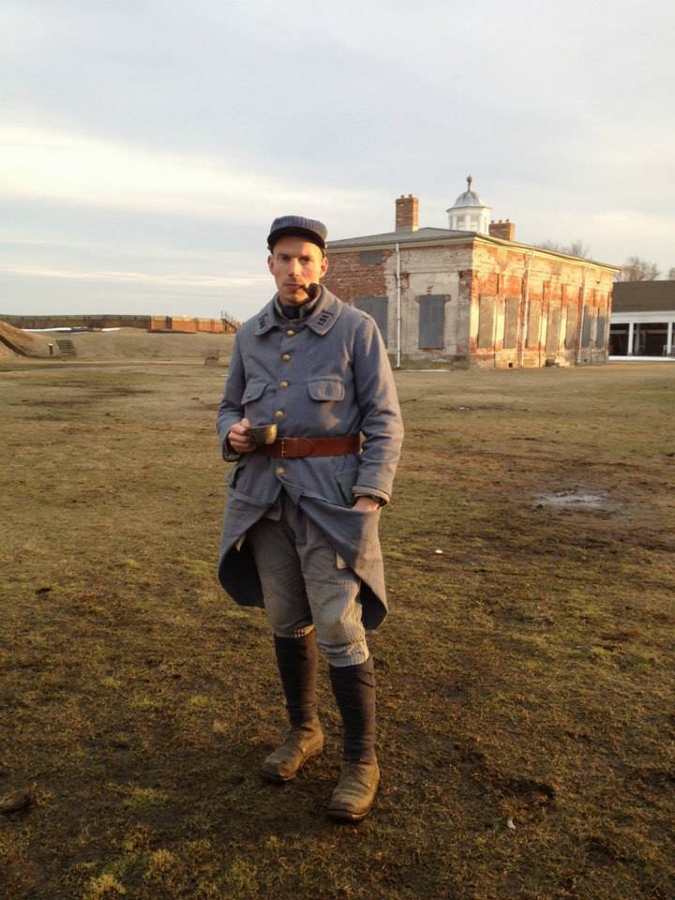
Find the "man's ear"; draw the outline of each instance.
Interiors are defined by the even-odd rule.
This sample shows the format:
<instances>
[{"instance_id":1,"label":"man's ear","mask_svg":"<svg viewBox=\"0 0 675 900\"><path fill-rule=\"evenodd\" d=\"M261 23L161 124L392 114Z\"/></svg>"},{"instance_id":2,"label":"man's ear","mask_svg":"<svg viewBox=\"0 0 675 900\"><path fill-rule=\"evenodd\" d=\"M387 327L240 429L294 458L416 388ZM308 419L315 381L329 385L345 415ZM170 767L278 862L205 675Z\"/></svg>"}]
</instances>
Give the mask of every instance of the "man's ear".
<instances>
[{"instance_id":1,"label":"man's ear","mask_svg":"<svg viewBox=\"0 0 675 900\"><path fill-rule=\"evenodd\" d=\"M267 258L267 262L269 271L273 274L274 274L274 269L273 267L274 259L272 254L269 254Z\"/></svg>"},{"instance_id":2,"label":"man's ear","mask_svg":"<svg viewBox=\"0 0 675 900\"><path fill-rule=\"evenodd\" d=\"M328 269L329 265L328 257L324 255L322 262L321 269L321 276L319 277L323 277L326 273Z\"/></svg>"}]
</instances>

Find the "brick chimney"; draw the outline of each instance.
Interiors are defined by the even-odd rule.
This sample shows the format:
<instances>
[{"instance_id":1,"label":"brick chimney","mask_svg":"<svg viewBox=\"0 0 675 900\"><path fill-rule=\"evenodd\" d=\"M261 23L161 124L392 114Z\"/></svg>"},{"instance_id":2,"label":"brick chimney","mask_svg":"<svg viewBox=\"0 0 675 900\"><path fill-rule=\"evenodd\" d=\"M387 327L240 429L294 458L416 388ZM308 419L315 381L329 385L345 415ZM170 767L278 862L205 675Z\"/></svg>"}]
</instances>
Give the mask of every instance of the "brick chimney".
<instances>
[{"instance_id":1,"label":"brick chimney","mask_svg":"<svg viewBox=\"0 0 675 900\"><path fill-rule=\"evenodd\" d=\"M515 224L506 219L505 221L491 222L489 226L489 235L500 239L512 241L515 240Z\"/></svg>"},{"instance_id":2,"label":"brick chimney","mask_svg":"<svg viewBox=\"0 0 675 900\"><path fill-rule=\"evenodd\" d=\"M418 222L418 216L419 200L411 194L407 196L403 195L395 201L396 205L396 231L417 231L419 227Z\"/></svg>"}]
</instances>

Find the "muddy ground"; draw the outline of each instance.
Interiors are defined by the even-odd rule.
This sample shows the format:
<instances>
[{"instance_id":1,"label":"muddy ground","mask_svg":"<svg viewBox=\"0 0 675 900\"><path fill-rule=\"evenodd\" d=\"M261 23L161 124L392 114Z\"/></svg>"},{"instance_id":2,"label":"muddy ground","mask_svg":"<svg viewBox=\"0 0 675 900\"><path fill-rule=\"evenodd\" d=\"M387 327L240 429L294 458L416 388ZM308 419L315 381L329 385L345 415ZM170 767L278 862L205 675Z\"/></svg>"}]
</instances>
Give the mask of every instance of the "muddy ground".
<instances>
[{"instance_id":1,"label":"muddy ground","mask_svg":"<svg viewBox=\"0 0 675 900\"><path fill-rule=\"evenodd\" d=\"M238 609L219 589L214 576L226 467L220 460L213 424L226 370L194 358L154 362L135 351L121 362L0 360L0 459L2 540L0 544L0 883L11 900L110 898L386 898L666 900L675 896L675 700L674 696L675 630L675 365L614 364L595 369L397 373L408 435L394 499L382 517L392 614L370 642L378 665L381 790L374 814L359 828L335 827L324 812L339 766L340 727L322 671L321 698L329 745L295 783L280 789L260 783L256 768L283 728L283 710L263 614Z\"/></svg>"}]
</instances>

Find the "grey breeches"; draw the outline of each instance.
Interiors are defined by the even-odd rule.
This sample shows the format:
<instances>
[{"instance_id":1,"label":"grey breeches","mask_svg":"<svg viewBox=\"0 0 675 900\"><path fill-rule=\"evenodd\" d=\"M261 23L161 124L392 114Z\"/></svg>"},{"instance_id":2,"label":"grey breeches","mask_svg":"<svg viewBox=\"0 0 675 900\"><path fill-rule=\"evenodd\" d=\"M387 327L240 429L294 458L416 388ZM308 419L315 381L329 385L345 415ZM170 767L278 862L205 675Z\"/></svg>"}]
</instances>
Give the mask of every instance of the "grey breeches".
<instances>
[{"instance_id":1,"label":"grey breeches","mask_svg":"<svg viewBox=\"0 0 675 900\"><path fill-rule=\"evenodd\" d=\"M282 492L278 501L247 533L246 539L254 555L262 586L266 612L274 633L280 637L298 637L316 628L318 646L331 665L340 667L358 665L366 661L369 655L359 599L360 579L341 561L321 530Z\"/></svg>"}]
</instances>

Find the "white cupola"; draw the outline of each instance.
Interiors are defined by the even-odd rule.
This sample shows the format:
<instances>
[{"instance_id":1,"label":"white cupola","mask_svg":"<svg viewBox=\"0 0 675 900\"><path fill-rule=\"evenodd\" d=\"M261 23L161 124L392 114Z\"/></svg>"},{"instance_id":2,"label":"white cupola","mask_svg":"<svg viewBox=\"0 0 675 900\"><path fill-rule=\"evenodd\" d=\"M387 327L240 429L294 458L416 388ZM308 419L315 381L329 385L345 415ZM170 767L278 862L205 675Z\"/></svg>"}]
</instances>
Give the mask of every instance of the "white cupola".
<instances>
[{"instance_id":1,"label":"white cupola","mask_svg":"<svg viewBox=\"0 0 675 900\"><path fill-rule=\"evenodd\" d=\"M450 230L473 232L484 234L489 234L491 208L483 204L478 194L471 189L472 181L472 176L467 176L467 190L458 196L453 206L447 210Z\"/></svg>"}]
</instances>

